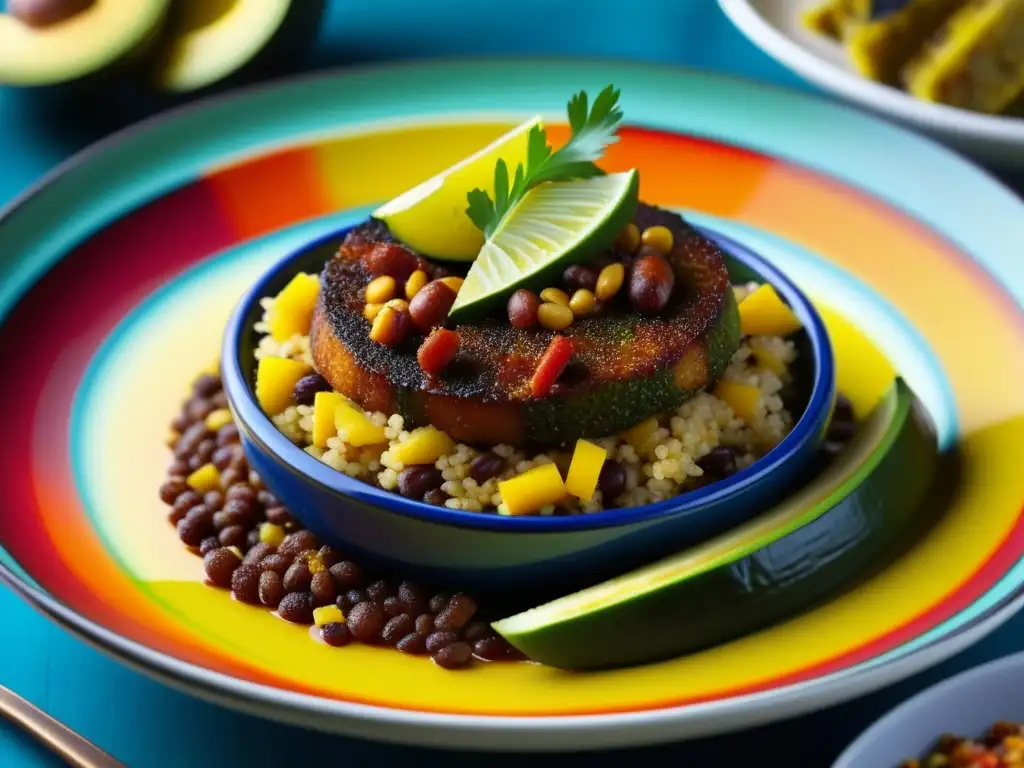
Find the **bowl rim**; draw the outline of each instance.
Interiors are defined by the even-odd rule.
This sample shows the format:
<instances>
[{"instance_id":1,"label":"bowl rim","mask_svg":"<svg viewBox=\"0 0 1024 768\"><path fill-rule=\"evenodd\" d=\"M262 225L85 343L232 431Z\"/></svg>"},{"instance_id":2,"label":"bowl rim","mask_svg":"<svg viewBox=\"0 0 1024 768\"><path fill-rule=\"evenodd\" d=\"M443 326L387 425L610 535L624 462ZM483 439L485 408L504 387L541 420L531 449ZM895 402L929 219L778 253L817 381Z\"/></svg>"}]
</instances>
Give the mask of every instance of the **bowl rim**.
<instances>
[{"instance_id":1,"label":"bowl rim","mask_svg":"<svg viewBox=\"0 0 1024 768\"><path fill-rule=\"evenodd\" d=\"M262 273L234 307L226 328L221 355L222 383L232 411L252 441L272 456L281 467L328 492L357 499L397 514L436 524L495 531L545 533L590 530L651 522L661 517L691 515L712 504L720 503L767 479L774 470L795 457L824 426L830 415L836 389L836 378L833 352L826 325L809 299L785 274L747 246L708 227L694 226L697 231L716 242L728 255L756 272L771 284L799 318L810 342L813 369L810 396L801 416L781 442L754 463L731 476L701 488L654 503L575 516L508 516L450 509L407 498L346 475L305 452L283 435L259 406L245 374L241 358L242 341L253 330L246 320L262 298L270 295L269 287L294 263L311 250L342 238L359 224L340 227L286 254Z\"/></svg>"},{"instance_id":2,"label":"bowl rim","mask_svg":"<svg viewBox=\"0 0 1024 768\"><path fill-rule=\"evenodd\" d=\"M739 31L763 51L806 79L849 99L919 126L950 132L965 132L977 138L993 141L1024 144L1024 118L978 113L947 105L923 101L892 87L877 83L842 68L816 54L785 34L766 18L752 0L718 0L721 9Z\"/></svg>"},{"instance_id":3,"label":"bowl rim","mask_svg":"<svg viewBox=\"0 0 1024 768\"><path fill-rule=\"evenodd\" d=\"M864 730L846 747L833 764L831 768L854 768L858 753L867 745L875 741L897 721L901 721L911 712L926 702L947 698L952 692L978 678L986 678L996 675L1001 675L1008 671L1024 673L1024 652L1018 651L964 670L952 676L934 683L901 702L883 714ZM937 739L941 734L937 732L935 735Z\"/></svg>"}]
</instances>

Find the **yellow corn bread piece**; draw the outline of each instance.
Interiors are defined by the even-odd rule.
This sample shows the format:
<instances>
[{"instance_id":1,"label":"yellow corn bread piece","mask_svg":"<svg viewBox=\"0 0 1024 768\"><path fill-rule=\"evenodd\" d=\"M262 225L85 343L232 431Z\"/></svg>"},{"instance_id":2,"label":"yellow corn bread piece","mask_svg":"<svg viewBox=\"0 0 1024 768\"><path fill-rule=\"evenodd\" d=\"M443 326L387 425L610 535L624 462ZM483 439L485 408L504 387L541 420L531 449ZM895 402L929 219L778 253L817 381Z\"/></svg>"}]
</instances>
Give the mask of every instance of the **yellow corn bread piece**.
<instances>
[{"instance_id":1,"label":"yellow corn bread piece","mask_svg":"<svg viewBox=\"0 0 1024 768\"><path fill-rule=\"evenodd\" d=\"M853 64L861 74L873 80L892 85L899 85L900 74L907 62L919 53L925 43L954 12L968 4L971 0L912 0L898 10L864 22L849 24L844 30L844 38Z\"/></svg>"},{"instance_id":2,"label":"yellow corn bread piece","mask_svg":"<svg viewBox=\"0 0 1024 768\"><path fill-rule=\"evenodd\" d=\"M904 74L905 87L914 96L921 99L985 113L1001 113L1024 92L1024 0L976 0L952 16L936 34L926 48L907 68Z\"/></svg>"}]
</instances>

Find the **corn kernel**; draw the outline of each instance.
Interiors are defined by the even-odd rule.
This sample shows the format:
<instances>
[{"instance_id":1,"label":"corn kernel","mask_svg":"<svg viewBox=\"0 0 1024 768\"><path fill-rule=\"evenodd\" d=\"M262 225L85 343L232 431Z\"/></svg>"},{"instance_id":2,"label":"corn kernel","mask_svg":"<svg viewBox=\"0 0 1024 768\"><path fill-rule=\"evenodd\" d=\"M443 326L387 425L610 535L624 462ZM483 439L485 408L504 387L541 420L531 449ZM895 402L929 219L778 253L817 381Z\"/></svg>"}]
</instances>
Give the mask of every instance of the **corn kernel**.
<instances>
[{"instance_id":1,"label":"corn kernel","mask_svg":"<svg viewBox=\"0 0 1024 768\"><path fill-rule=\"evenodd\" d=\"M624 280L625 270L622 263L617 262L604 267L599 274L595 292L597 298L603 301L607 301L615 296L621 288Z\"/></svg>"},{"instance_id":2,"label":"corn kernel","mask_svg":"<svg viewBox=\"0 0 1024 768\"><path fill-rule=\"evenodd\" d=\"M366 320L372 323L380 312L384 305L379 303L368 303L364 306L363 315Z\"/></svg>"},{"instance_id":3,"label":"corn kernel","mask_svg":"<svg viewBox=\"0 0 1024 768\"><path fill-rule=\"evenodd\" d=\"M463 278L455 276L451 276L447 277L441 278L441 282L448 286L454 293L458 294L463 284L464 280Z\"/></svg>"},{"instance_id":4,"label":"corn kernel","mask_svg":"<svg viewBox=\"0 0 1024 768\"><path fill-rule=\"evenodd\" d=\"M558 331L565 329L572 324L574 317L572 310L565 306L551 302L546 302L541 304L537 311L537 316L539 324L543 327L549 330Z\"/></svg>"},{"instance_id":5,"label":"corn kernel","mask_svg":"<svg viewBox=\"0 0 1024 768\"><path fill-rule=\"evenodd\" d=\"M576 317L584 317L593 313L596 308L596 299L593 293L589 290L584 288L574 292L568 305Z\"/></svg>"},{"instance_id":6,"label":"corn kernel","mask_svg":"<svg viewBox=\"0 0 1024 768\"><path fill-rule=\"evenodd\" d=\"M420 290L426 285L429 280L427 273L422 270L416 270L407 280L405 286L405 291L406 299L411 301Z\"/></svg>"},{"instance_id":7,"label":"corn kernel","mask_svg":"<svg viewBox=\"0 0 1024 768\"><path fill-rule=\"evenodd\" d=\"M212 432L215 432L232 421L232 415L229 409L225 408L221 408L213 411L205 418L205 427Z\"/></svg>"},{"instance_id":8,"label":"corn kernel","mask_svg":"<svg viewBox=\"0 0 1024 768\"><path fill-rule=\"evenodd\" d=\"M565 292L558 288L550 287L541 291L539 295L541 301L554 303L564 307L570 307L570 298Z\"/></svg>"},{"instance_id":9,"label":"corn kernel","mask_svg":"<svg viewBox=\"0 0 1024 768\"><path fill-rule=\"evenodd\" d=\"M269 522L264 522L260 527L259 531L260 541L269 545L276 547L280 545L284 539L286 534L283 527Z\"/></svg>"},{"instance_id":10,"label":"corn kernel","mask_svg":"<svg viewBox=\"0 0 1024 768\"><path fill-rule=\"evenodd\" d=\"M368 304L382 304L394 298L397 288L396 280L392 277L388 275L382 275L370 281L365 288L365 299Z\"/></svg>"},{"instance_id":11,"label":"corn kernel","mask_svg":"<svg viewBox=\"0 0 1024 768\"><path fill-rule=\"evenodd\" d=\"M210 462L197 469L189 475L186 481L188 485L200 494L204 494L212 490L219 489L220 485L220 474L216 466Z\"/></svg>"},{"instance_id":12,"label":"corn kernel","mask_svg":"<svg viewBox=\"0 0 1024 768\"><path fill-rule=\"evenodd\" d=\"M674 238L671 230L664 226L659 225L645 229L641 236L641 242L645 245L653 247L659 251L664 255L672 251L674 244Z\"/></svg>"},{"instance_id":13,"label":"corn kernel","mask_svg":"<svg viewBox=\"0 0 1024 768\"><path fill-rule=\"evenodd\" d=\"M336 604L317 607L313 612L314 623L318 628L331 623L340 623L345 621L344 614Z\"/></svg>"}]
</instances>

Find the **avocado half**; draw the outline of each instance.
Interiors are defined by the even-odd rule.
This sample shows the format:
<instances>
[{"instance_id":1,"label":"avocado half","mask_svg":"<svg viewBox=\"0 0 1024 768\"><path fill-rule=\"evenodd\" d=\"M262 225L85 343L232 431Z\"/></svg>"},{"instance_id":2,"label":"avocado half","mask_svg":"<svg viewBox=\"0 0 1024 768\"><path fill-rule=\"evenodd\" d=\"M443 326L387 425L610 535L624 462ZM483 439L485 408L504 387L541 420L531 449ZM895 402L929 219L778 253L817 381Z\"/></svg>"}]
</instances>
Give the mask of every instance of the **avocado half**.
<instances>
[{"instance_id":1,"label":"avocado half","mask_svg":"<svg viewBox=\"0 0 1024 768\"><path fill-rule=\"evenodd\" d=\"M46 26L30 26L8 13L0 13L0 84L31 87L48 86L80 81L98 73L119 68L122 64L135 62L146 54L158 38L170 5L170 0L95 0L92 4L68 18Z\"/></svg>"},{"instance_id":2,"label":"avocado half","mask_svg":"<svg viewBox=\"0 0 1024 768\"><path fill-rule=\"evenodd\" d=\"M534 661L565 669L588 669L648 663L688 653L739 637L807 608L835 592L898 548L931 484L938 462L938 448L933 425L907 385L898 378L840 454L795 494L754 521L672 557L494 623L494 630Z\"/></svg>"},{"instance_id":3,"label":"avocado half","mask_svg":"<svg viewBox=\"0 0 1024 768\"><path fill-rule=\"evenodd\" d=\"M151 81L156 90L168 94L185 94L209 88L217 84L234 85L245 78L271 74L286 67L303 46L308 46L317 31L324 8L324 0L175 0L171 10L166 31L155 53L151 73Z\"/></svg>"}]
</instances>

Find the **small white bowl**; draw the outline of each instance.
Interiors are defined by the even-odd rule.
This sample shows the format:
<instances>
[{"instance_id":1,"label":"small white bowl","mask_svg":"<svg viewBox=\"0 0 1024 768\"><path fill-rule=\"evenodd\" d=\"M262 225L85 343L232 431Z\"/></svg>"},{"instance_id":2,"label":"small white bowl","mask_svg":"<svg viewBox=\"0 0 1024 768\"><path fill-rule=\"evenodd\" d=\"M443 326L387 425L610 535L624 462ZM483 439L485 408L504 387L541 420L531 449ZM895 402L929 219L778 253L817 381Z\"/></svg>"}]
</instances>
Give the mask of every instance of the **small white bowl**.
<instances>
[{"instance_id":1,"label":"small white bowl","mask_svg":"<svg viewBox=\"0 0 1024 768\"><path fill-rule=\"evenodd\" d=\"M801 17L804 11L818 4L821 0L718 0L724 12L743 34L770 56L814 84L848 101L917 129L991 166L1006 169L1024 169L1024 119L986 115L918 100L896 89L873 82L856 73L841 45L810 32L802 26Z\"/></svg>"}]
</instances>

